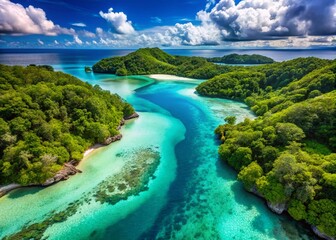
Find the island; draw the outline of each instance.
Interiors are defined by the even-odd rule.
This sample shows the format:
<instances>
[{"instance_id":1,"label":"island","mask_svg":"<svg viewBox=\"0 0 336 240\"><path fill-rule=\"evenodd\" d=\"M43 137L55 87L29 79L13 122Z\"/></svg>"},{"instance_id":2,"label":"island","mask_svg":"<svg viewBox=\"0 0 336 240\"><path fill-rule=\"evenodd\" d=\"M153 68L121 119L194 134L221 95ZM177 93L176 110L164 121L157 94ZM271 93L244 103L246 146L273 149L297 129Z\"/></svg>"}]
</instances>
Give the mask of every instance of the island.
<instances>
[{"instance_id":1,"label":"island","mask_svg":"<svg viewBox=\"0 0 336 240\"><path fill-rule=\"evenodd\" d=\"M312 225L314 232L325 239L334 239L336 235L336 119L336 61L324 60L310 57L245 69L241 71L222 74L200 84L197 88L199 95L234 99L246 102L259 117L254 120L247 119L243 122L235 125L235 117L226 117L226 123L218 127L215 131L222 143L219 149L220 158L234 168L238 173L238 179L242 181L246 189L267 200L268 206L275 212L279 214L286 210L295 220L307 222Z\"/></svg>"},{"instance_id":2,"label":"island","mask_svg":"<svg viewBox=\"0 0 336 240\"><path fill-rule=\"evenodd\" d=\"M271 58L262 55L256 54L249 55L247 54L240 55L238 54L230 54L222 57L218 57L210 58L206 59L210 62L218 63L231 64L268 64L276 62Z\"/></svg>"},{"instance_id":3,"label":"island","mask_svg":"<svg viewBox=\"0 0 336 240\"><path fill-rule=\"evenodd\" d=\"M207 58L197 57L174 56L165 52L158 48L142 48L125 56L106 58L101 60L92 66L92 70L96 73L104 73L115 74L119 76L132 75L168 74L198 79L208 79L220 74L240 68L238 67L226 66L222 66L207 61Z\"/></svg>"},{"instance_id":4,"label":"island","mask_svg":"<svg viewBox=\"0 0 336 240\"><path fill-rule=\"evenodd\" d=\"M87 66L85 66L84 69L86 73L91 73L92 71L91 67Z\"/></svg>"},{"instance_id":5,"label":"island","mask_svg":"<svg viewBox=\"0 0 336 240\"><path fill-rule=\"evenodd\" d=\"M310 224L317 235L326 239L336 239L336 60L327 60L311 57L246 67L218 65L205 58L195 57L172 56L157 48L144 48L124 56L102 59L92 67L93 72L115 74L120 76L131 75L170 74L198 79L209 79L201 82L196 88L197 93L202 96L230 99L245 102L256 115L255 120L248 119L236 124L236 116L227 116L224 123L213 130L221 142L218 151L221 160L236 170L239 179L247 190L266 200L268 207L277 214L287 212L293 219ZM119 130L125 119L137 117L132 106L118 96L102 90L99 86L92 86L64 73L54 72L52 68L47 66L31 66L25 67L0 65L0 156L0 184L17 183L21 185L44 184L65 168L75 171L72 167L81 159L85 150L96 143L108 144L121 138ZM97 201L106 204L114 204L119 201L146 189L144 187L154 176L154 172L160 161L159 153L152 149L142 149L134 161L145 168L131 165L116 178L110 179L98 186L94 193ZM24 229L20 236L37 232L38 225L31 225ZM59 221L60 217L52 215L48 221ZM70 211L76 211L75 207L69 206ZM66 219L65 213L61 212L62 218ZM147 163L143 160L152 159ZM44 226L48 223L40 223Z\"/></svg>"},{"instance_id":6,"label":"island","mask_svg":"<svg viewBox=\"0 0 336 240\"><path fill-rule=\"evenodd\" d=\"M286 211L296 220L307 222L318 236L328 239L334 239L336 235L336 124L336 61L319 59L314 57L302 58L276 63L266 64L255 66L244 67L216 65L204 58L172 56L156 48L154 49L141 49L126 56L104 59L93 66L93 72L105 72L119 75L174 74L182 77L203 78L211 78L198 86L195 91L202 96L226 98L245 102L258 117L254 120L246 119L242 123L235 124L236 119L233 115L226 118L226 123L218 127L215 131L222 143L219 148L219 157L238 172L238 179L242 181L247 190L265 199L270 209L279 214Z\"/></svg>"},{"instance_id":7,"label":"island","mask_svg":"<svg viewBox=\"0 0 336 240\"><path fill-rule=\"evenodd\" d=\"M60 180L65 179L79 171L74 166L83 158L83 154L89 147L98 143L105 145L122 138L119 130L125 119L139 116L134 111L133 107L117 95L101 89L98 85L92 86L70 75L60 72L55 72L51 66L37 66L33 65L26 67L0 65L0 180L0 185L5 185L13 183L10 187L38 185L49 185Z\"/></svg>"}]
</instances>

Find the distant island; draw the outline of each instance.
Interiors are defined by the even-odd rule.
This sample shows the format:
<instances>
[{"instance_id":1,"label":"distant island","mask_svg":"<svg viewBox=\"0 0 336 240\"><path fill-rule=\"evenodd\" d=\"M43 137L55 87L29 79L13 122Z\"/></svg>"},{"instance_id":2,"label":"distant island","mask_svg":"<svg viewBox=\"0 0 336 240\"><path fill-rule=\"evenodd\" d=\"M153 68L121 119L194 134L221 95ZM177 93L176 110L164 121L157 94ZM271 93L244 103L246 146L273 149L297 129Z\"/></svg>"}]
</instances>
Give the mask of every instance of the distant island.
<instances>
[{"instance_id":1,"label":"distant island","mask_svg":"<svg viewBox=\"0 0 336 240\"><path fill-rule=\"evenodd\" d=\"M84 69L86 73L91 73L92 71L91 67L87 66L85 66Z\"/></svg>"},{"instance_id":2,"label":"distant island","mask_svg":"<svg viewBox=\"0 0 336 240\"><path fill-rule=\"evenodd\" d=\"M158 48L143 48L124 56L118 57L114 57L103 59L93 65L92 70L97 73L106 73L115 74L119 76L132 75L166 74L170 74L199 79L208 79L220 74L239 69L241 67L223 66L213 63L250 64L261 64L274 63L273 59L259 55L243 55L233 54L225 56L221 58L211 58L176 56L174 56L167 53Z\"/></svg>"},{"instance_id":3,"label":"distant island","mask_svg":"<svg viewBox=\"0 0 336 240\"><path fill-rule=\"evenodd\" d=\"M210 58L206 59L210 62L218 63L231 64L268 64L276 62L271 58L264 56L256 54L249 55L245 54L241 55L237 54L230 54L222 57L218 57Z\"/></svg>"},{"instance_id":4,"label":"distant island","mask_svg":"<svg viewBox=\"0 0 336 240\"><path fill-rule=\"evenodd\" d=\"M230 71L240 67L222 66L209 62L206 58L198 57L172 56L158 48L143 48L122 57L114 57L103 59L93 65L92 70L96 73L106 73L115 74L119 76L132 75L166 74L169 74L198 79L208 79L220 74Z\"/></svg>"},{"instance_id":5,"label":"distant island","mask_svg":"<svg viewBox=\"0 0 336 240\"><path fill-rule=\"evenodd\" d=\"M26 67L0 65L0 185L15 183L22 185L50 184L66 176L67 173L73 174L77 171L73 166L83 158L83 152L96 143L106 144L122 138L118 130L124 119L134 116L134 108L118 96L102 89L98 86L92 86L70 75L59 72L54 72L52 66L37 66L33 65Z\"/></svg>"}]
</instances>

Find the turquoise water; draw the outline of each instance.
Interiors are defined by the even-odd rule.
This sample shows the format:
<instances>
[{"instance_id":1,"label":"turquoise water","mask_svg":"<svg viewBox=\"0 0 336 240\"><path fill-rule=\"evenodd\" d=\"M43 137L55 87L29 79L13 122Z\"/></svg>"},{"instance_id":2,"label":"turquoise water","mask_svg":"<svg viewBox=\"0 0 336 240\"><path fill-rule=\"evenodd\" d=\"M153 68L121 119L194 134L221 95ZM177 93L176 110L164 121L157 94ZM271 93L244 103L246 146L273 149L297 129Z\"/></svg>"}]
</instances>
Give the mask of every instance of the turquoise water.
<instances>
[{"instance_id":1,"label":"turquoise water","mask_svg":"<svg viewBox=\"0 0 336 240\"><path fill-rule=\"evenodd\" d=\"M308 231L285 216L279 216L270 212L263 201L255 196L246 192L236 178L236 173L218 160L217 151L218 143L214 136L213 131L217 125L223 123L225 116L234 115L241 121L245 118L254 118L253 114L244 104L228 100L201 97L194 93L196 84L200 82L193 80L159 81L143 76L126 77L122 78L109 75L84 73L82 62L77 64L71 63L54 65L55 69L64 71L92 84L98 84L103 88L117 93L133 104L140 115L139 119L130 121L122 130L124 137L121 141L99 149L86 156L79 166L83 173L75 176L70 179L47 188L29 188L14 191L0 199L0 239L22 229L25 225L43 221L56 212L63 210L72 203L80 203L75 212L70 214L66 221L50 224L43 234L50 239L204 239L308 239L312 238ZM148 183L148 190L113 205L95 201L95 191L102 182L115 176L132 160L132 156L143 149L154 149L160 153L160 164L155 173L155 178Z\"/></svg>"}]
</instances>

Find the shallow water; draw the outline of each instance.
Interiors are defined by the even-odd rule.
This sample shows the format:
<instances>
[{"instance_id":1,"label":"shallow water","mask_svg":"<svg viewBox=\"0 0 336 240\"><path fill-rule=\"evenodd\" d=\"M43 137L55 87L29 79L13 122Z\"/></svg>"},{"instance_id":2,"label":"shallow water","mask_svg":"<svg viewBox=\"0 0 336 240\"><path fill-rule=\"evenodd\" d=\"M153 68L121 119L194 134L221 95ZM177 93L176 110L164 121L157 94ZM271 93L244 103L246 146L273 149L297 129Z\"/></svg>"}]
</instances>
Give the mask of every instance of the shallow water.
<instances>
[{"instance_id":1,"label":"shallow water","mask_svg":"<svg viewBox=\"0 0 336 240\"><path fill-rule=\"evenodd\" d=\"M244 104L228 100L201 97L195 94L195 87L198 81L158 81L142 76L138 76L122 78L109 75L85 73L82 66L88 61L80 64L68 63L54 65L55 69L62 70L92 84L98 84L103 88L119 94L133 104L140 115L139 119L131 120L122 130L124 137L121 141L99 149L86 156L78 167L84 171L70 179L47 188L33 188L17 190L0 199L0 238L18 231L27 223L41 222L57 211L62 211L71 203L80 203L74 213L62 222L51 224L43 235L52 239L206 239L311 239L310 232L286 217L276 215L269 211L262 200L246 192L236 178L236 173L218 160L217 152L218 144L213 132L217 125L223 122L226 116L235 115L239 121L255 117ZM155 173L155 178L148 183L148 190L112 205L95 201L94 193L101 182L107 179L113 179L132 159L132 154L147 148L154 149L160 153L160 164Z\"/></svg>"}]
</instances>

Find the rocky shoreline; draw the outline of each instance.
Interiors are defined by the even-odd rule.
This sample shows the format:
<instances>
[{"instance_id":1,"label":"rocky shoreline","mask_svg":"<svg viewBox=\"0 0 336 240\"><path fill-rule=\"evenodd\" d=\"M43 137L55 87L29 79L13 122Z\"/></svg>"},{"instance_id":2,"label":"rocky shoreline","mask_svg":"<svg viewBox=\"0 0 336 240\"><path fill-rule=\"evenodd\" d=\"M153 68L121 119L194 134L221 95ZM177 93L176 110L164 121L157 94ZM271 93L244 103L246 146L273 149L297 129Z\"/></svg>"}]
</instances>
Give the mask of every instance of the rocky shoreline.
<instances>
[{"instance_id":1,"label":"rocky shoreline","mask_svg":"<svg viewBox=\"0 0 336 240\"><path fill-rule=\"evenodd\" d=\"M0 197L4 196L5 195L11 191L17 189L17 188L21 188L22 186L18 184L13 183L8 185L2 186L0 186Z\"/></svg>"},{"instance_id":2,"label":"rocky shoreline","mask_svg":"<svg viewBox=\"0 0 336 240\"><path fill-rule=\"evenodd\" d=\"M67 180L72 175L74 175L78 173L82 173L82 171L76 168L76 161L71 161L69 162L64 164L62 169L56 173L54 177L47 179L44 183L40 184L45 187L48 186L49 186L62 180Z\"/></svg>"},{"instance_id":3,"label":"rocky shoreline","mask_svg":"<svg viewBox=\"0 0 336 240\"><path fill-rule=\"evenodd\" d=\"M286 211L287 213L287 204L285 203L279 203L275 204L268 201L267 201L261 193L257 191L256 187L254 187L251 189L247 191L250 192L259 197L265 200L269 209L273 212L280 215L281 214ZM311 228L312 230L319 238L329 240L336 240L334 237L329 236L322 232L317 228L317 226L312 225L307 222L306 222Z\"/></svg>"},{"instance_id":4,"label":"rocky shoreline","mask_svg":"<svg viewBox=\"0 0 336 240\"><path fill-rule=\"evenodd\" d=\"M62 169L57 172L54 176L46 180L44 183L40 184L33 184L25 186L19 185L21 184L12 183L4 186L0 186L0 198L5 195L9 193L11 191L19 188L37 186L47 187L52 185L58 182L69 179L71 175L72 176L78 173L82 173L82 171L76 168L79 162L71 160L63 165ZM104 143L98 146L97 148L97 144L92 147L91 147L85 152L95 150L100 147L105 146L122 139L122 134L116 134L118 135L108 137L104 142ZM124 125L126 120L134 119L139 117L138 113L134 112L134 113L127 117L121 120L120 124L116 130L120 130L123 125ZM84 152L84 156L86 155Z\"/></svg>"}]
</instances>

